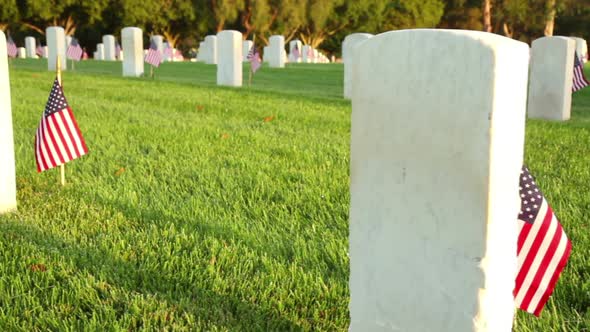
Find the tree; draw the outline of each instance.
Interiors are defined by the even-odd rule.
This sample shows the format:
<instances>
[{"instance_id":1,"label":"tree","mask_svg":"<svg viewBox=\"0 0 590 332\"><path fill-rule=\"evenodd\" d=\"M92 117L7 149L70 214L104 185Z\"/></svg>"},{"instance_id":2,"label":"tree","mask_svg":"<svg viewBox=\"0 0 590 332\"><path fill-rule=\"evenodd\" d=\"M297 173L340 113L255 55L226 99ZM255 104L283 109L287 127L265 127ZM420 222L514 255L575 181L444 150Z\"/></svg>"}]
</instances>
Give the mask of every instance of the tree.
<instances>
[{"instance_id":1,"label":"tree","mask_svg":"<svg viewBox=\"0 0 590 332\"><path fill-rule=\"evenodd\" d=\"M483 27L485 32L492 32L491 13L492 6L491 4L491 0L483 0Z\"/></svg>"},{"instance_id":2,"label":"tree","mask_svg":"<svg viewBox=\"0 0 590 332\"><path fill-rule=\"evenodd\" d=\"M18 22L19 17L19 13L17 5L15 0L0 0L0 30L5 31L8 25L13 23Z\"/></svg>"}]
</instances>

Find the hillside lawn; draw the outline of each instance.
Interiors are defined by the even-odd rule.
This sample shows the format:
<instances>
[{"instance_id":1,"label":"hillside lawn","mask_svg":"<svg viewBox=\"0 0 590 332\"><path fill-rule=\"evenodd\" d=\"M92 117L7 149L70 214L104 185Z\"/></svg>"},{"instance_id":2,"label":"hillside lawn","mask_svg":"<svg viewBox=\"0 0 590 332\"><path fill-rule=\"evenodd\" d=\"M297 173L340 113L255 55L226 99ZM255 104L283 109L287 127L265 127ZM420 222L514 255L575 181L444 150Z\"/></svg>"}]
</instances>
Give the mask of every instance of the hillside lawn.
<instances>
[{"instance_id":1,"label":"hillside lawn","mask_svg":"<svg viewBox=\"0 0 590 332\"><path fill-rule=\"evenodd\" d=\"M64 89L89 147L89 154L66 165L67 185L60 188L58 169L37 174L34 159L34 135L54 78L43 60L12 60L10 74L17 169L18 212L0 216L0 331L70 330L269 331L309 330L346 331L349 322L348 301L348 239L350 103L342 99L342 64L317 65L296 64L279 71L264 67L254 78L252 88L221 88L215 86L215 66L193 63L166 63L156 70L156 78L122 78L119 62L84 61L63 75ZM572 120L568 122L527 121L525 159L573 243L573 253L553 295L539 319L519 311L515 331L590 331L590 88L574 94Z\"/></svg>"}]
</instances>

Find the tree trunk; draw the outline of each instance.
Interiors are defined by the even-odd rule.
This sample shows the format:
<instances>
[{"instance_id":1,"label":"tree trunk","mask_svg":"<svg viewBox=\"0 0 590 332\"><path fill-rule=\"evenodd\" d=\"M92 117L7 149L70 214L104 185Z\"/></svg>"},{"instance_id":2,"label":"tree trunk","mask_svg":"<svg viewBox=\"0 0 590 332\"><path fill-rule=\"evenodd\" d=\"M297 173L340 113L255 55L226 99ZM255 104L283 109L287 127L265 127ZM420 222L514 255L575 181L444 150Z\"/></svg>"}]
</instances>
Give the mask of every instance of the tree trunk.
<instances>
[{"instance_id":1,"label":"tree trunk","mask_svg":"<svg viewBox=\"0 0 590 332\"><path fill-rule=\"evenodd\" d=\"M545 24L544 35L547 36L551 36L553 35L554 25L556 10L556 0L547 0L546 3L545 10L546 8L545 20Z\"/></svg>"},{"instance_id":2,"label":"tree trunk","mask_svg":"<svg viewBox=\"0 0 590 332\"><path fill-rule=\"evenodd\" d=\"M513 34L513 31L508 24L504 22L503 25L503 30L506 37L512 38Z\"/></svg>"},{"instance_id":3,"label":"tree trunk","mask_svg":"<svg viewBox=\"0 0 590 332\"><path fill-rule=\"evenodd\" d=\"M483 0L483 21L484 31L487 32L492 32L491 13L491 1L493 0Z\"/></svg>"}]
</instances>

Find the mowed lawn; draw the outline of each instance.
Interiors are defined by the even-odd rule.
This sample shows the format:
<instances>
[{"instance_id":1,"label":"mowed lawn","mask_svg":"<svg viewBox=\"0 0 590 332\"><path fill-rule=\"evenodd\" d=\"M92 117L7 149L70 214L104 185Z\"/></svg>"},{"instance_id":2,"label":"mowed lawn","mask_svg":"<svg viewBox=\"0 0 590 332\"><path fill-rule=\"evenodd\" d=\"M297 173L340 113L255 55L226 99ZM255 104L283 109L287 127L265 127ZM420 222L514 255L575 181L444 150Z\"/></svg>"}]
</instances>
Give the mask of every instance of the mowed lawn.
<instances>
[{"instance_id":1,"label":"mowed lawn","mask_svg":"<svg viewBox=\"0 0 590 332\"><path fill-rule=\"evenodd\" d=\"M346 331L348 324L348 238L350 103L342 99L342 65L290 65L282 71L263 68L255 77L251 88L234 89L215 87L215 67L193 63L167 63L157 70L155 80L120 78L121 64L89 61L77 64L76 71L63 73L64 89L88 144L89 155L66 165L67 185L60 188L58 169L37 174L33 152L34 134L54 78L43 60L15 60L10 72L17 165L18 213L0 216L0 331L68 330L273 331L307 330ZM590 90L575 93L573 119L565 123L527 121L525 158L573 243L573 254L554 294L539 319L519 312L515 331L590 331L590 125Z\"/></svg>"}]
</instances>

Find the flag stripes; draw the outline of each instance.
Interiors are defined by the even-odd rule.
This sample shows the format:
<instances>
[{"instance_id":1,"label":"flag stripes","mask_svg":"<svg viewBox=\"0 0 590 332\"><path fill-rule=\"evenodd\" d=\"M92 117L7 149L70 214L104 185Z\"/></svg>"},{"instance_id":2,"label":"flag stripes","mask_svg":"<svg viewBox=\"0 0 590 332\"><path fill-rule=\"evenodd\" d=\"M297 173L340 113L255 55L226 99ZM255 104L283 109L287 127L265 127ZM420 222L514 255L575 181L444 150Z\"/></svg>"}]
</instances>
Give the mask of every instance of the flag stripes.
<instances>
[{"instance_id":1,"label":"flag stripes","mask_svg":"<svg viewBox=\"0 0 590 332\"><path fill-rule=\"evenodd\" d=\"M583 64L578 57L577 53L575 53L574 58L574 66L573 79L572 92L575 92L580 90L584 88L590 84L586 78L585 77L583 70Z\"/></svg>"},{"instance_id":2,"label":"flag stripes","mask_svg":"<svg viewBox=\"0 0 590 332\"><path fill-rule=\"evenodd\" d=\"M35 154L37 165L37 171L40 172L59 166L84 155L88 152L86 145L72 111L66 100L60 85L56 78L45 110L36 133L35 140Z\"/></svg>"},{"instance_id":3,"label":"flag stripes","mask_svg":"<svg viewBox=\"0 0 590 332\"><path fill-rule=\"evenodd\" d=\"M72 60L79 61L82 57L83 51L78 42L76 38L72 38L71 42L67 49L66 54L67 58Z\"/></svg>"},{"instance_id":4,"label":"flag stripes","mask_svg":"<svg viewBox=\"0 0 590 332\"><path fill-rule=\"evenodd\" d=\"M162 55L157 49L157 47L154 41L153 40L150 42L150 46L146 55L144 61L152 65L152 66L159 67L159 66L163 60Z\"/></svg>"},{"instance_id":5,"label":"flag stripes","mask_svg":"<svg viewBox=\"0 0 590 332\"><path fill-rule=\"evenodd\" d=\"M8 36L7 37L7 53L9 57L16 58L18 54L18 49L14 41L10 35Z\"/></svg>"}]
</instances>

